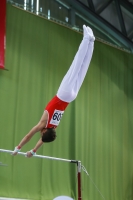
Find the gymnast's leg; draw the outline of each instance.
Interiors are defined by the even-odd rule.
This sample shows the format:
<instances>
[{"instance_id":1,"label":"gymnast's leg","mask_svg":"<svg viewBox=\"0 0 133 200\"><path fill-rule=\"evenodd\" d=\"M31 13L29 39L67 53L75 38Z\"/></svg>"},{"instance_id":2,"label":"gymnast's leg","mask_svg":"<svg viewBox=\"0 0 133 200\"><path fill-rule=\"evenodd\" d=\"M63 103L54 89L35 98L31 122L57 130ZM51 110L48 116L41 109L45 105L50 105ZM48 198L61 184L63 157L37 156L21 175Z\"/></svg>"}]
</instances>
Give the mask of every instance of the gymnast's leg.
<instances>
[{"instance_id":1,"label":"gymnast's leg","mask_svg":"<svg viewBox=\"0 0 133 200\"><path fill-rule=\"evenodd\" d=\"M57 93L58 98L66 102L70 102L74 100L76 97L84 79L86 74L92 57L94 46L94 42L95 38L92 31L89 27L86 27L85 25L83 26L84 34L83 39L75 56L71 66L70 67L67 73L63 79Z\"/></svg>"}]
</instances>

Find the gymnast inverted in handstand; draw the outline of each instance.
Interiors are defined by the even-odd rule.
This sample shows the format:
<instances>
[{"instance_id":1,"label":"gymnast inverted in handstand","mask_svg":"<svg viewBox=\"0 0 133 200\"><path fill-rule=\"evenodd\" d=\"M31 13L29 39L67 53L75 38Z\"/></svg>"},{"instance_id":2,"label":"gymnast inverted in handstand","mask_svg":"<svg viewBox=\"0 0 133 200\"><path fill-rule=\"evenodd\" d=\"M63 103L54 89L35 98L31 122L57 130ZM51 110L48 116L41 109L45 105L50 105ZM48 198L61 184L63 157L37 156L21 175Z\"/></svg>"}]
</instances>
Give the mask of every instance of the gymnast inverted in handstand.
<instances>
[{"instance_id":1,"label":"gymnast inverted in handstand","mask_svg":"<svg viewBox=\"0 0 133 200\"><path fill-rule=\"evenodd\" d=\"M33 149L27 152L27 157L31 157L35 154L38 149L42 144L46 142L50 142L54 141L56 137L56 133L55 129L59 124L63 114L66 108L69 104L71 102L76 98L80 88L82 84L88 69L92 57L94 46L95 37L94 36L92 30L84 25L83 26L83 38L80 45L78 50L70 67L68 71L63 79L59 88L56 95L54 97L47 105L41 118L37 125L33 127L25 137L20 141L19 145L15 147L13 154L13 155L17 155L17 154L26 143L31 139L34 134L40 131L41 133L41 137Z\"/></svg>"}]
</instances>

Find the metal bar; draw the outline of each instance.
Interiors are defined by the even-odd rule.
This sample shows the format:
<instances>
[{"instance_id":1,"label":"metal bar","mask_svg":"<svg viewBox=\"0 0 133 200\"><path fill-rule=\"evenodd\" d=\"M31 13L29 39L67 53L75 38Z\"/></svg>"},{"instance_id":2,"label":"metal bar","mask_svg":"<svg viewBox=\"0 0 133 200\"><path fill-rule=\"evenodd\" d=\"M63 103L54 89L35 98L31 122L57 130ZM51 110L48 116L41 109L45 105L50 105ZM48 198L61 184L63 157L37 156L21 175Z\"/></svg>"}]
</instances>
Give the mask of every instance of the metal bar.
<instances>
[{"instance_id":1,"label":"metal bar","mask_svg":"<svg viewBox=\"0 0 133 200\"><path fill-rule=\"evenodd\" d=\"M122 32L126 37L127 35L127 31L126 30L124 21L121 9L119 0L115 0L116 7L119 20Z\"/></svg>"},{"instance_id":2,"label":"metal bar","mask_svg":"<svg viewBox=\"0 0 133 200\"><path fill-rule=\"evenodd\" d=\"M75 26L75 11L72 7L70 11L71 17L71 23L72 27Z\"/></svg>"},{"instance_id":3,"label":"metal bar","mask_svg":"<svg viewBox=\"0 0 133 200\"><path fill-rule=\"evenodd\" d=\"M34 0L31 0L31 12L35 11L34 10Z\"/></svg>"},{"instance_id":4,"label":"metal bar","mask_svg":"<svg viewBox=\"0 0 133 200\"><path fill-rule=\"evenodd\" d=\"M46 159L49 159L54 160L67 162L74 163L78 164L76 163L80 162L75 160L71 160L60 158L52 157L40 155L35 154L35 155L32 156L34 157ZM3 152L12 154L14 151L10 150L0 149L0 152ZM22 152L18 152L19 156L20 155L26 156L26 153Z\"/></svg>"},{"instance_id":5,"label":"metal bar","mask_svg":"<svg viewBox=\"0 0 133 200\"><path fill-rule=\"evenodd\" d=\"M61 5L67 9L70 9L70 7L60 0L54 0L58 3L60 4L58 5Z\"/></svg>"},{"instance_id":6,"label":"metal bar","mask_svg":"<svg viewBox=\"0 0 133 200\"><path fill-rule=\"evenodd\" d=\"M105 10L113 1L114 0L109 0L109 1L102 4L96 11L97 14L99 14L103 12L103 10Z\"/></svg>"},{"instance_id":7,"label":"metal bar","mask_svg":"<svg viewBox=\"0 0 133 200\"><path fill-rule=\"evenodd\" d=\"M127 12L130 12L132 16L133 12L133 5L126 0L120 0L121 5L126 9L129 11Z\"/></svg>"},{"instance_id":8,"label":"metal bar","mask_svg":"<svg viewBox=\"0 0 133 200\"><path fill-rule=\"evenodd\" d=\"M38 16L39 12L39 0L36 0L36 13Z\"/></svg>"},{"instance_id":9,"label":"metal bar","mask_svg":"<svg viewBox=\"0 0 133 200\"><path fill-rule=\"evenodd\" d=\"M88 3L91 10L93 10L95 13L95 8L92 0L87 0Z\"/></svg>"},{"instance_id":10,"label":"metal bar","mask_svg":"<svg viewBox=\"0 0 133 200\"><path fill-rule=\"evenodd\" d=\"M50 9L48 9L48 19L50 19Z\"/></svg>"},{"instance_id":11,"label":"metal bar","mask_svg":"<svg viewBox=\"0 0 133 200\"><path fill-rule=\"evenodd\" d=\"M27 0L24 0L24 10L26 10L27 6Z\"/></svg>"},{"instance_id":12,"label":"metal bar","mask_svg":"<svg viewBox=\"0 0 133 200\"><path fill-rule=\"evenodd\" d=\"M128 36L132 41L133 39L133 30L129 32L131 33L128 34Z\"/></svg>"}]
</instances>

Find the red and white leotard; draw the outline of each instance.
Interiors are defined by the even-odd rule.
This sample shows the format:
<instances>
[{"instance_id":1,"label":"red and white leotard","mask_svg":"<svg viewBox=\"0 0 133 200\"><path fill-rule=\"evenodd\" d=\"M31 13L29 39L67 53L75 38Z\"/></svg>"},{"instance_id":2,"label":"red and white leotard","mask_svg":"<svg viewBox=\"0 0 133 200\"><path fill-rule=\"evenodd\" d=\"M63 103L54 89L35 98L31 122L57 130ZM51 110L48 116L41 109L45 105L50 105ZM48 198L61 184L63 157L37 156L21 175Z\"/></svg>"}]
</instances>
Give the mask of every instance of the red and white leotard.
<instances>
[{"instance_id":1,"label":"red and white leotard","mask_svg":"<svg viewBox=\"0 0 133 200\"><path fill-rule=\"evenodd\" d=\"M49 128L56 128L59 124L64 112L64 110L65 110L69 103L67 102L65 102L61 100L56 96L47 104L47 105L45 109L46 112L47 110L48 116L48 121L46 127Z\"/></svg>"}]
</instances>

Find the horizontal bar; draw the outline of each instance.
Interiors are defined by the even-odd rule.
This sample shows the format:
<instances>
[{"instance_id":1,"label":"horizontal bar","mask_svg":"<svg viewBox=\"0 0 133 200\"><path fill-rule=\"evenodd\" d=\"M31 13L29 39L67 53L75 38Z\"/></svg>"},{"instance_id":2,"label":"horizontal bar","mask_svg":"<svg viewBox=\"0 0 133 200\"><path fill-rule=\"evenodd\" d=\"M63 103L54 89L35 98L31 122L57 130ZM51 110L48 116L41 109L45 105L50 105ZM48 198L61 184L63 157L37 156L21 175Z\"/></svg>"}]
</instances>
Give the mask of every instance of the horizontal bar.
<instances>
[{"instance_id":1,"label":"horizontal bar","mask_svg":"<svg viewBox=\"0 0 133 200\"><path fill-rule=\"evenodd\" d=\"M77 165L78 161L74 160L70 160L61 158L52 157L40 155L35 154L35 155L32 156L34 157L43 158L44 159L48 159L60 161L68 162L72 163L76 163ZM12 154L14 151L2 149L0 149L0 152L4 152ZM26 156L26 153L22 152L18 152L18 154L25 156Z\"/></svg>"}]
</instances>

